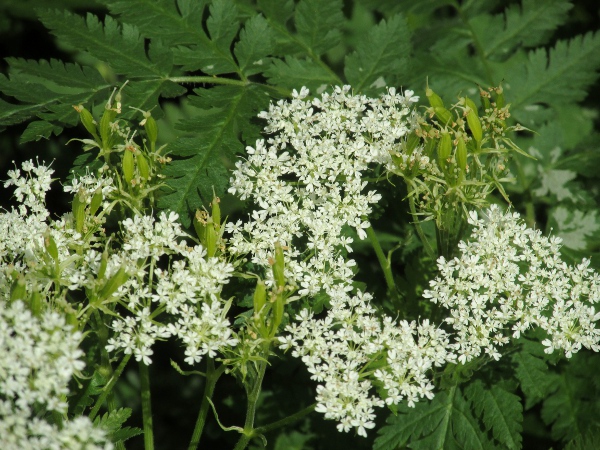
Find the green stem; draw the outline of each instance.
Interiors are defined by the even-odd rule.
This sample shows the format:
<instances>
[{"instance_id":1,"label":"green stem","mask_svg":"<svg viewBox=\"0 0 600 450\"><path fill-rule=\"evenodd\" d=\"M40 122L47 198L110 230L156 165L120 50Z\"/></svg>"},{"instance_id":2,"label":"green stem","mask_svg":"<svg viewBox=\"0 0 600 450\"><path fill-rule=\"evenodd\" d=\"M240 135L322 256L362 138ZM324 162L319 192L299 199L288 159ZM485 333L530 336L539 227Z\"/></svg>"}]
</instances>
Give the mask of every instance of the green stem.
<instances>
[{"instance_id":1,"label":"green stem","mask_svg":"<svg viewBox=\"0 0 600 450\"><path fill-rule=\"evenodd\" d=\"M394 292L396 291L395 283L391 269L391 265L389 260L387 259L377 238L377 236L372 227L365 229L374 249L381 267L383 271L387 286L389 291Z\"/></svg>"},{"instance_id":2,"label":"green stem","mask_svg":"<svg viewBox=\"0 0 600 450\"><path fill-rule=\"evenodd\" d=\"M154 450L153 429L151 403L150 383L148 367L141 360L139 363L139 369L141 388L141 395L142 407L143 423L144 445L144 450Z\"/></svg>"},{"instance_id":3,"label":"green stem","mask_svg":"<svg viewBox=\"0 0 600 450\"><path fill-rule=\"evenodd\" d=\"M267 361L260 361L258 365L257 373L251 388L247 389L248 403L247 402L246 418L243 431L239 439L234 448L234 450L244 450L250 442L257 434L254 428L254 422L256 413L256 409L262 385L263 380L267 365ZM269 352L269 343L263 350L267 356Z\"/></svg>"},{"instance_id":4,"label":"green stem","mask_svg":"<svg viewBox=\"0 0 600 450\"><path fill-rule=\"evenodd\" d=\"M189 83L203 83L217 85L229 85L245 87L251 84L259 85L263 87L274 91L281 95L288 97L290 96L291 92L290 90L276 86L265 84L233 79L208 76L183 76L179 77L169 77L168 80L178 84Z\"/></svg>"},{"instance_id":5,"label":"green stem","mask_svg":"<svg viewBox=\"0 0 600 450\"><path fill-rule=\"evenodd\" d=\"M188 450L196 450L199 444L210 406L210 399L212 398L216 384L219 378L225 372L225 365L221 365L218 369L215 369L214 362L210 357L207 363L208 367L207 368L205 385L203 398L193 433L192 438L188 447Z\"/></svg>"},{"instance_id":6,"label":"green stem","mask_svg":"<svg viewBox=\"0 0 600 450\"><path fill-rule=\"evenodd\" d=\"M102 394L98 398L92 410L89 415L90 420L94 420L104 402L109 394L113 390L114 386L118 380L129 360L131 356L129 353L127 356L126 354L117 368L113 373L111 378L107 385L104 388Z\"/></svg>"},{"instance_id":7,"label":"green stem","mask_svg":"<svg viewBox=\"0 0 600 450\"><path fill-rule=\"evenodd\" d=\"M413 192L415 191L411 184L407 182L407 186L409 197L409 206L415 229L424 247L426 252L431 259L436 260L435 252L434 251L424 233L421 227L416 210Z\"/></svg>"},{"instance_id":8,"label":"green stem","mask_svg":"<svg viewBox=\"0 0 600 450\"><path fill-rule=\"evenodd\" d=\"M307 407L287 417L267 425L259 427L254 430L257 433L264 434L273 430L279 428L289 425L301 419L307 415L313 412L316 406L316 402Z\"/></svg>"}]
</instances>

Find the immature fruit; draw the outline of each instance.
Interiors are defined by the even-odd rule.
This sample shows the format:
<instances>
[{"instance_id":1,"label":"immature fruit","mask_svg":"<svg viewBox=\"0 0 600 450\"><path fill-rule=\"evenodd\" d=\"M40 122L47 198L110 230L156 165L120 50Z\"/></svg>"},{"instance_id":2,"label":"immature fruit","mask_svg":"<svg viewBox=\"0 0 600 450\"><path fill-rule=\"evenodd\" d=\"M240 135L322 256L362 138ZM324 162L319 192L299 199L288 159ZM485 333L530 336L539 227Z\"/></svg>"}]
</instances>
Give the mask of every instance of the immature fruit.
<instances>
[{"instance_id":1,"label":"immature fruit","mask_svg":"<svg viewBox=\"0 0 600 450\"><path fill-rule=\"evenodd\" d=\"M136 154L136 159L141 178L144 182L150 179L150 170L148 162L146 158L142 153L138 151Z\"/></svg>"},{"instance_id":2,"label":"immature fruit","mask_svg":"<svg viewBox=\"0 0 600 450\"><path fill-rule=\"evenodd\" d=\"M462 136L458 138L458 142L456 152L456 158L457 164L460 170L463 175L466 171L467 163L467 147L465 142Z\"/></svg>"},{"instance_id":3,"label":"immature fruit","mask_svg":"<svg viewBox=\"0 0 600 450\"><path fill-rule=\"evenodd\" d=\"M122 167L123 175L126 182L131 187L131 182L134 176L134 157L132 148L126 147L123 154Z\"/></svg>"},{"instance_id":4,"label":"immature fruit","mask_svg":"<svg viewBox=\"0 0 600 450\"><path fill-rule=\"evenodd\" d=\"M112 135L111 124L114 120L116 116L116 112L110 109L105 109L102 117L100 121L100 136L102 143L103 149L110 149L112 146Z\"/></svg>"},{"instance_id":5,"label":"immature fruit","mask_svg":"<svg viewBox=\"0 0 600 450\"><path fill-rule=\"evenodd\" d=\"M451 112L447 109L443 107L434 107L435 115L442 125L447 125L447 124L452 122L453 118L453 116Z\"/></svg>"},{"instance_id":6,"label":"immature fruit","mask_svg":"<svg viewBox=\"0 0 600 450\"><path fill-rule=\"evenodd\" d=\"M155 143L157 139L157 125L155 120L152 116L148 115L145 119L144 127L148 138L151 144Z\"/></svg>"},{"instance_id":7,"label":"immature fruit","mask_svg":"<svg viewBox=\"0 0 600 450\"><path fill-rule=\"evenodd\" d=\"M467 115L466 117L468 126L477 144L478 149L479 148L483 137L483 132L480 120L477 112L477 108L472 100L465 98L465 102L468 109Z\"/></svg>"},{"instance_id":8,"label":"immature fruit","mask_svg":"<svg viewBox=\"0 0 600 450\"><path fill-rule=\"evenodd\" d=\"M426 91L426 95L428 99L430 106L434 108L439 107L444 108L444 104L443 101L440 96L436 94L433 90L430 89L428 85L427 84Z\"/></svg>"},{"instance_id":9,"label":"immature fruit","mask_svg":"<svg viewBox=\"0 0 600 450\"><path fill-rule=\"evenodd\" d=\"M448 161L452 151L452 147L451 138L450 134L446 132L443 132L438 145L438 160L439 164L442 169L446 169Z\"/></svg>"},{"instance_id":10,"label":"immature fruit","mask_svg":"<svg viewBox=\"0 0 600 450\"><path fill-rule=\"evenodd\" d=\"M75 108L79 113L80 120L88 132L96 137L97 131L96 125L92 115L85 107L81 106Z\"/></svg>"}]
</instances>

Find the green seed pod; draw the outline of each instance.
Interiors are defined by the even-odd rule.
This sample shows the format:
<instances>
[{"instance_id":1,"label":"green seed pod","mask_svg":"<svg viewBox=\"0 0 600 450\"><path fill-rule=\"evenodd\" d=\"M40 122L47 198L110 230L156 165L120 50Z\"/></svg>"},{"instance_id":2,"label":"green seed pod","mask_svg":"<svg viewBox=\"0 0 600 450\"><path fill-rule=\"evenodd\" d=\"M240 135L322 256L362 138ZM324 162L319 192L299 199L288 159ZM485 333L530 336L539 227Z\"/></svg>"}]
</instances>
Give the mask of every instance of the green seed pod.
<instances>
[{"instance_id":1,"label":"green seed pod","mask_svg":"<svg viewBox=\"0 0 600 450\"><path fill-rule=\"evenodd\" d=\"M219 197L215 196L214 196L211 204L212 208L212 219L216 229L218 231L220 230L221 222L221 217L220 204L219 206L220 201Z\"/></svg>"},{"instance_id":2,"label":"green seed pod","mask_svg":"<svg viewBox=\"0 0 600 450\"><path fill-rule=\"evenodd\" d=\"M139 151L137 152L136 153L136 159L141 178L144 182L150 179L150 169L147 158L142 154L143 153Z\"/></svg>"},{"instance_id":3,"label":"green seed pod","mask_svg":"<svg viewBox=\"0 0 600 450\"><path fill-rule=\"evenodd\" d=\"M451 112L447 109L446 108L437 106L438 107L434 107L435 115L442 125L447 125L447 124L452 122L453 118L453 116Z\"/></svg>"},{"instance_id":4,"label":"green seed pod","mask_svg":"<svg viewBox=\"0 0 600 450\"><path fill-rule=\"evenodd\" d=\"M496 97L495 95L496 108L500 109L504 107L505 105L505 99L502 86L501 85L496 88L495 87Z\"/></svg>"},{"instance_id":5,"label":"green seed pod","mask_svg":"<svg viewBox=\"0 0 600 450\"><path fill-rule=\"evenodd\" d=\"M12 301L21 300L25 300L27 296L26 283L25 279L22 275L18 275L20 276L11 284L10 295L10 300Z\"/></svg>"},{"instance_id":6,"label":"green seed pod","mask_svg":"<svg viewBox=\"0 0 600 450\"><path fill-rule=\"evenodd\" d=\"M218 235L215 229L215 225L212 218L210 216L207 221L205 236L205 242L202 242L206 248L208 257L212 257L216 255L217 248Z\"/></svg>"},{"instance_id":7,"label":"green seed pod","mask_svg":"<svg viewBox=\"0 0 600 450\"><path fill-rule=\"evenodd\" d=\"M406 141L405 148L405 150L406 154L410 156L419 143L420 141L420 137L415 134L417 133L412 132L408 137Z\"/></svg>"},{"instance_id":8,"label":"green seed pod","mask_svg":"<svg viewBox=\"0 0 600 450\"><path fill-rule=\"evenodd\" d=\"M101 188L98 188L94 193L94 194L91 201L90 208L90 213L94 216L102 204L103 198L103 196Z\"/></svg>"},{"instance_id":9,"label":"green seed pod","mask_svg":"<svg viewBox=\"0 0 600 450\"><path fill-rule=\"evenodd\" d=\"M157 125L155 119L150 115L148 115L145 119L144 127L148 138L151 144L155 143L157 139Z\"/></svg>"},{"instance_id":10,"label":"green seed pod","mask_svg":"<svg viewBox=\"0 0 600 450\"><path fill-rule=\"evenodd\" d=\"M100 121L100 137L102 141L102 145L104 149L108 149L112 147L112 133L111 124L114 120L116 116L116 112L110 109L105 109L102 117Z\"/></svg>"},{"instance_id":11,"label":"green seed pod","mask_svg":"<svg viewBox=\"0 0 600 450\"><path fill-rule=\"evenodd\" d=\"M284 271L285 263L282 245L278 241L275 245L275 255L274 262L272 267L274 278L276 282L277 286L281 287L285 286L285 282Z\"/></svg>"},{"instance_id":12,"label":"green seed pod","mask_svg":"<svg viewBox=\"0 0 600 450\"><path fill-rule=\"evenodd\" d=\"M426 141L424 150L426 155L427 156L431 159L433 157L436 146L436 139L432 138L430 138Z\"/></svg>"},{"instance_id":13,"label":"green seed pod","mask_svg":"<svg viewBox=\"0 0 600 450\"><path fill-rule=\"evenodd\" d=\"M456 152L456 158L457 164L462 173L466 173L467 161L467 147L465 142L462 136L458 138L458 142Z\"/></svg>"},{"instance_id":14,"label":"green seed pod","mask_svg":"<svg viewBox=\"0 0 600 450\"><path fill-rule=\"evenodd\" d=\"M477 109L474 102L467 98L465 99L468 110L466 118L468 126L477 144L478 149L479 148L483 137L483 133L482 126L480 120L478 116Z\"/></svg>"},{"instance_id":15,"label":"green seed pod","mask_svg":"<svg viewBox=\"0 0 600 450\"><path fill-rule=\"evenodd\" d=\"M99 302L107 299L121 286L128 280L129 276L126 271L124 267L121 267L104 285L101 289L98 295L99 297Z\"/></svg>"},{"instance_id":16,"label":"green seed pod","mask_svg":"<svg viewBox=\"0 0 600 450\"><path fill-rule=\"evenodd\" d=\"M440 96L435 93L434 91L429 88L428 84L427 84L425 92L429 102L430 106L434 108L439 107L444 108L444 104L443 101Z\"/></svg>"},{"instance_id":17,"label":"green seed pod","mask_svg":"<svg viewBox=\"0 0 600 450\"><path fill-rule=\"evenodd\" d=\"M130 186L134 175L134 160L133 149L126 147L123 154L122 165L122 169L124 178L127 184Z\"/></svg>"},{"instance_id":18,"label":"green seed pod","mask_svg":"<svg viewBox=\"0 0 600 450\"><path fill-rule=\"evenodd\" d=\"M92 115L86 108L82 106L74 107L79 113L80 120L82 124L83 124L87 131L95 137L97 136L97 129L95 121Z\"/></svg>"},{"instance_id":19,"label":"green seed pod","mask_svg":"<svg viewBox=\"0 0 600 450\"><path fill-rule=\"evenodd\" d=\"M200 241L203 245L206 241L206 232L207 226L206 224L207 220L206 213L200 210L197 210L193 222L194 228Z\"/></svg>"},{"instance_id":20,"label":"green seed pod","mask_svg":"<svg viewBox=\"0 0 600 450\"><path fill-rule=\"evenodd\" d=\"M486 111L491 108L490 98L490 94L486 91L480 87L479 86L480 95L480 99L484 109Z\"/></svg>"},{"instance_id":21,"label":"green seed pod","mask_svg":"<svg viewBox=\"0 0 600 450\"><path fill-rule=\"evenodd\" d=\"M469 108L476 113L478 113L478 108L474 102L474 101L467 97L464 97L465 106Z\"/></svg>"},{"instance_id":22,"label":"green seed pod","mask_svg":"<svg viewBox=\"0 0 600 450\"><path fill-rule=\"evenodd\" d=\"M449 133L443 132L438 145L438 163L442 169L446 169L448 161L447 161L451 154L452 150L452 146L451 137Z\"/></svg>"},{"instance_id":23,"label":"green seed pod","mask_svg":"<svg viewBox=\"0 0 600 450\"><path fill-rule=\"evenodd\" d=\"M86 205L85 198L82 194L78 193L74 197L72 204L72 210L75 221L75 228L77 232L82 233L85 220L85 209Z\"/></svg>"},{"instance_id":24,"label":"green seed pod","mask_svg":"<svg viewBox=\"0 0 600 450\"><path fill-rule=\"evenodd\" d=\"M266 302L266 287L263 281L259 279L256 286L253 298L253 305L255 313L260 312Z\"/></svg>"},{"instance_id":25,"label":"green seed pod","mask_svg":"<svg viewBox=\"0 0 600 450\"><path fill-rule=\"evenodd\" d=\"M271 331L270 335L273 336L275 335L281 323L283 317L284 307L284 297L280 292L276 297L275 304L274 302L273 309Z\"/></svg>"},{"instance_id":26,"label":"green seed pod","mask_svg":"<svg viewBox=\"0 0 600 450\"><path fill-rule=\"evenodd\" d=\"M39 317L40 316L42 312L43 306L42 296L40 292L36 291L34 291L31 296L29 300L30 300L29 303L30 309L34 315Z\"/></svg>"}]
</instances>

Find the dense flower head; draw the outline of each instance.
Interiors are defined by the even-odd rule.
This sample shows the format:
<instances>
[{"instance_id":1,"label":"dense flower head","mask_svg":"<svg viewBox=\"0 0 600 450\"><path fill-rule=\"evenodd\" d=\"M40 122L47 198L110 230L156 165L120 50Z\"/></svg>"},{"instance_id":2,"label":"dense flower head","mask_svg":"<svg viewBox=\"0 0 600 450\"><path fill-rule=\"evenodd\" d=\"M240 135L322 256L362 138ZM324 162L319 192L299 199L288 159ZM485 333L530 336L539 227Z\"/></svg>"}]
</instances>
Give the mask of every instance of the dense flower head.
<instances>
[{"instance_id":1,"label":"dense flower head","mask_svg":"<svg viewBox=\"0 0 600 450\"><path fill-rule=\"evenodd\" d=\"M57 448L64 449L112 449L103 431L93 427L92 423L86 416L64 422L62 426L46 421L43 414L53 412L64 414L67 410L65 399L69 392L68 385L73 375L84 369L84 364L80 359L84 353L78 348L83 334L73 331L66 323L64 317L50 310L42 312L39 317L34 316L22 300L8 301L5 297L0 300L0 448L8 450Z\"/></svg>"},{"instance_id":2,"label":"dense flower head","mask_svg":"<svg viewBox=\"0 0 600 450\"><path fill-rule=\"evenodd\" d=\"M308 99L309 92L306 88L294 93L291 102L282 100L258 115L267 121L265 132L271 135L266 141L260 140L252 147L247 147L248 159L238 161L231 182L230 192L255 203L257 208L246 223L228 224L227 229L232 235L229 241L231 252L239 254L250 254L254 263L267 267L276 241L286 248L289 261L286 274L288 280L298 284L302 295L315 295L324 286L352 278L354 262L342 256L342 252L351 251L352 238L343 230L348 226L354 228L362 240L367 236L365 231L370 225L367 217L380 197L374 190L364 192L368 183L362 178L372 162L385 163L390 160L390 152L411 128L413 113L411 105L418 100L410 90L401 95L393 89L376 99L350 93L350 86L338 87L330 94L324 93L320 98ZM310 256L310 264L303 263Z\"/></svg>"},{"instance_id":3,"label":"dense flower head","mask_svg":"<svg viewBox=\"0 0 600 450\"><path fill-rule=\"evenodd\" d=\"M356 430L362 437L374 426L375 408L406 400L412 405L421 398L432 398L431 369L455 360L450 348L448 334L427 322L398 322L380 315L371 304L371 296L353 288L354 261L346 256L353 241L345 230L349 225L363 239L370 224L367 218L380 195L368 189L364 176L374 163L388 165L416 121L411 105L418 100L410 90L401 95L391 88L378 99L351 94L347 85L310 101L306 88L294 93L291 101L280 101L258 116L267 120L265 132L271 135L267 141L258 140L254 147L248 147L248 160L238 162L232 178L230 192L253 201L257 208L246 223L231 224L226 228L232 234L229 249L234 254L250 254L253 263L267 267L276 241L286 248L286 282L298 286L297 295L309 299L321 291L327 295L330 307L323 317L317 317L308 309L301 310L285 329L286 334L279 337L280 346L302 360L317 383L317 411L338 422L339 431ZM376 394L374 386L382 386Z\"/></svg>"},{"instance_id":4,"label":"dense flower head","mask_svg":"<svg viewBox=\"0 0 600 450\"><path fill-rule=\"evenodd\" d=\"M446 320L456 331L456 347L460 362L469 361L484 352L496 359L500 358L499 347L507 343L510 336L518 338L531 327L541 327L549 335L543 342L548 353L561 349L568 358L583 347L596 351L600 350L600 333L595 324L600 318L596 305L600 298L600 276L589 267L590 260L583 260L578 266L571 266L562 261L559 250L561 239L555 236L547 238L538 230L528 228L516 212L503 213L497 205L492 205L487 214L480 217L472 211L468 222L474 227L470 240L459 244L460 256L447 260L442 257L437 261L440 275L431 281L429 290L423 296L449 309L451 314Z\"/></svg>"}]
</instances>

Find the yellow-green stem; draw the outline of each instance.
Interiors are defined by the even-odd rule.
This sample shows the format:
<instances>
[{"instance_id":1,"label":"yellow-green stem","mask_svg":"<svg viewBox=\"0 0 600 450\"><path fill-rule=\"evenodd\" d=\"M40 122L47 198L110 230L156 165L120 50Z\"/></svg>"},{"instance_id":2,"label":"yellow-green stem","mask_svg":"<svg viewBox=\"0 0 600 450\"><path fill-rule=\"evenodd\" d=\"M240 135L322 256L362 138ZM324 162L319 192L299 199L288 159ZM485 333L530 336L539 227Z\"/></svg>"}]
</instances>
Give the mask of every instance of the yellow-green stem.
<instances>
[{"instance_id":1,"label":"yellow-green stem","mask_svg":"<svg viewBox=\"0 0 600 450\"><path fill-rule=\"evenodd\" d=\"M372 227L366 228L367 235L374 249L381 267L383 271L387 286L389 291L394 293L396 290L395 284L393 276L391 269L390 261L386 257L378 240L375 232Z\"/></svg>"}]
</instances>

